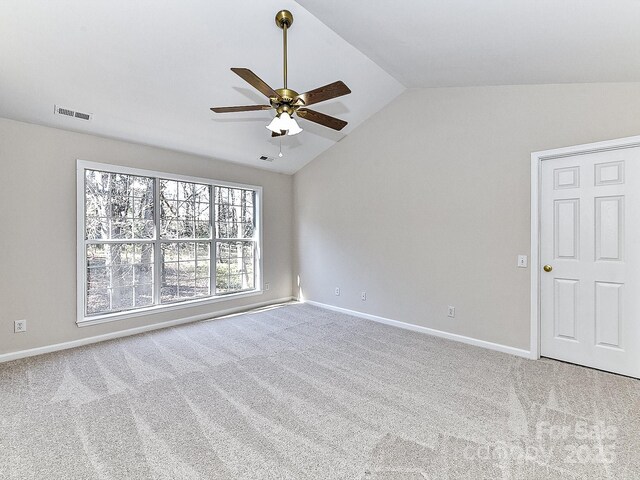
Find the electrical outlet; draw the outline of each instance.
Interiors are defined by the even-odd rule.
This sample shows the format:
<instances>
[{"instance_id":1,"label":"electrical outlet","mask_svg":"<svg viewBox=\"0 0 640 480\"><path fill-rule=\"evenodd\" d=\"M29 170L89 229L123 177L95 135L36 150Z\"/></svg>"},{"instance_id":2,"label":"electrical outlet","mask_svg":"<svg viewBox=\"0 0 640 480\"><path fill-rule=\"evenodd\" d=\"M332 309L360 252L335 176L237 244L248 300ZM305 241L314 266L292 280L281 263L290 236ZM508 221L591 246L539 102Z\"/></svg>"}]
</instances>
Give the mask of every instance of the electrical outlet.
<instances>
[{"instance_id":1,"label":"electrical outlet","mask_svg":"<svg viewBox=\"0 0 640 480\"><path fill-rule=\"evenodd\" d=\"M364 292L361 292L361 299L362 301L366 301L367 297L367 296L366 292L362 291Z\"/></svg>"},{"instance_id":2,"label":"electrical outlet","mask_svg":"<svg viewBox=\"0 0 640 480\"><path fill-rule=\"evenodd\" d=\"M335 289L335 294L336 296L340 296L340 289L341 288L337 287Z\"/></svg>"},{"instance_id":3,"label":"electrical outlet","mask_svg":"<svg viewBox=\"0 0 640 480\"><path fill-rule=\"evenodd\" d=\"M270 282L269 284L268 282L264 284L264 289L265 291L269 291L270 289Z\"/></svg>"},{"instance_id":4,"label":"electrical outlet","mask_svg":"<svg viewBox=\"0 0 640 480\"><path fill-rule=\"evenodd\" d=\"M453 306L448 306L448 317L454 318L455 316L455 307Z\"/></svg>"},{"instance_id":5,"label":"electrical outlet","mask_svg":"<svg viewBox=\"0 0 640 480\"><path fill-rule=\"evenodd\" d=\"M23 319L24 320L16 320L14 323L14 331L15 333L19 333L26 332L27 330L27 321Z\"/></svg>"},{"instance_id":6,"label":"electrical outlet","mask_svg":"<svg viewBox=\"0 0 640 480\"><path fill-rule=\"evenodd\" d=\"M522 268L527 268L528 266L528 259L527 255L518 255L517 260L517 267Z\"/></svg>"}]
</instances>

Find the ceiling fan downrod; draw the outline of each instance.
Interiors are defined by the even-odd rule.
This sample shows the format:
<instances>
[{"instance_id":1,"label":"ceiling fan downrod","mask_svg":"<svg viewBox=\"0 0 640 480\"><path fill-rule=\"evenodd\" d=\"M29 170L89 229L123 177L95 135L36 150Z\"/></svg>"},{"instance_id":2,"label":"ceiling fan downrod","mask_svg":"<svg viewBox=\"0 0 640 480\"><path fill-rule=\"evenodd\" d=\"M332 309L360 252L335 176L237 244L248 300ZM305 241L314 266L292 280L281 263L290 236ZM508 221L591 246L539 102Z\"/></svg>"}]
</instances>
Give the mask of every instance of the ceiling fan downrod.
<instances>
[{"instance_id":1,"label":"ceiling fan downrod","mask_svg":"<svg viewBox=\"0 0 640 480\"><path fill-rule=\"evenodd\" d=\"M277 26L283 30L283 76L284 84L283 89L287 91L287 34L288 28L290 28L293 22L293 16L291 12L287 10L280 10L276 15L275 19Z\"/></svg>"}]
</instances>

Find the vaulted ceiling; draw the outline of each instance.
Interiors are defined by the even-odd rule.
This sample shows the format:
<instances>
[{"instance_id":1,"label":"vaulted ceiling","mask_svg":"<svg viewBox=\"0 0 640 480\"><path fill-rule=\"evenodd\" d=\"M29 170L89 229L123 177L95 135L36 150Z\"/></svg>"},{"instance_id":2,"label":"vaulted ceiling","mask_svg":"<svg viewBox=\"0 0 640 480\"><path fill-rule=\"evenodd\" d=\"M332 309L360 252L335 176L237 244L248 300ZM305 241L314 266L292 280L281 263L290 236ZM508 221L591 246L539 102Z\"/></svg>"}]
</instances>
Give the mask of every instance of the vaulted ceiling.
<instances>
[{"instance_id":1,"label":"vaulted ceiling","mask_svg":"<svg viewBox=\"0 0 640 480\"><path fill-rule=\"evenodd\" d=\"M287 173L296 171L332 145L404 90L399 82L294 1L286 0L247 0L232 2L189 0L162 2L151 0L67 0L45 1L4 0L0 4L0 116L35 123L106 136L208 156ZM214 115L208 107L264 103L266 99L231 71L229 67L248 67L274 88L282 88L282 31L274 24L275 13L286 8L294 13L294 23L289 33L289 86L300 93L341 79L354 91L351 95L317 105L313 109L347 120L350 124L339 133L303 120L299 122L305 132L282 140L283 158L277 158L280 140L272 139L266 127L274 111ZM54 104L94 114L89 122L54 114ZM261 155L277 157L273 164L258 160Z\"/></svg>"},{"instance_id":2,"label":"vaulted ceiling","mask_svg":"<svg viewBox=\"0 0 640 480\"><path fill-rule=\"evenodd\" d=\"M326 0L298 0L307 10L408 87L435 87L558 83L625 82L640 81L640 0L406 0L399 2L391 0L356 1Z\"/></svg>"},{"instance_id":3,"label":"vaulted ceiling","mask_svg":"<svg viewBox=\"0 0 640 480\"><path fill-rule=\"evenodd\" d=\"M0 116L173 149L293 174L409 87L465 86L544 83L640 81L640 0L458 0L354 1L322 0L245 0L231 3L196 0L161 2L149 0L71 0L41 1L5 0L0 3ZM274 88L282 87L282 36L273 19L277 10L290 9L296 18L289 34L289 87L301 92L342 79L354 93L319 105L315 109L350 122L341 133L302 120L303 134L282 139L283 158L277 158L280 139L272 139L265 127L274 113L269 111L216 115L208 107L263 103L264 98L228 68L249 67ZM54 115L54 104L94 114L91 122ZM272 164L257 159L261 154L276 158Z\"/></svg>"}]
</instances>

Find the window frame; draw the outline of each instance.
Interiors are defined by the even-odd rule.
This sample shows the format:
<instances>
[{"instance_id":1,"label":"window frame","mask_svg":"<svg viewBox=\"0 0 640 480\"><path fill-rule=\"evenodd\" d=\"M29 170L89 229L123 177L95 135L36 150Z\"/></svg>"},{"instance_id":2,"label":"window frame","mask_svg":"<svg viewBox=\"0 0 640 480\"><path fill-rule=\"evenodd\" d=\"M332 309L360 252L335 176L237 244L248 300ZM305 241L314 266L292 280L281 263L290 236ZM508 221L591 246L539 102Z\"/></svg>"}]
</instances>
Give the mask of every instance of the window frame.
<instances>
[{"instance_id":1,"label":"window frame","mask_svg":"<svg viewBox=\"0 0 640 480\"><path fill-rule=\"evenodd\" d=\"M77 267L77 306L76 325L81 326L94 325L124 319L157 314L179 309L195 307L234 299L260 295L264 293L262 272L263 268L262 248L263 242L262 219L262 186L218 180L209 178L190 176L89 161L78 159L76 167L77 209L77 253L76 257ZM168 240L159 238L158 231L160 218L159 197L159 179L205 184L210 186L210 205L214 203L215 186L255 190L255 228L257 232L254 238L255 248L254 289L236 292L216 294L216 262L215 253L217 240L215 229L214 209L210 208L210 222L211 228L209 238L202 240L210 243L210 288L211 296L203 297L163 304L159 303L161 261L159 261L161 243ZM154 214L156 233L153 239L142 241L154 244L154 299L155 305L129 310L86 316L87 286L86 245L91 242L85 238L86 219L85 212L85 170L97 170L111 173L149 177L154 178ZM131 239L128 243L138 243L138 240ZM231 239L220 239L226 241Z\"/></svg>"}]
</instances>

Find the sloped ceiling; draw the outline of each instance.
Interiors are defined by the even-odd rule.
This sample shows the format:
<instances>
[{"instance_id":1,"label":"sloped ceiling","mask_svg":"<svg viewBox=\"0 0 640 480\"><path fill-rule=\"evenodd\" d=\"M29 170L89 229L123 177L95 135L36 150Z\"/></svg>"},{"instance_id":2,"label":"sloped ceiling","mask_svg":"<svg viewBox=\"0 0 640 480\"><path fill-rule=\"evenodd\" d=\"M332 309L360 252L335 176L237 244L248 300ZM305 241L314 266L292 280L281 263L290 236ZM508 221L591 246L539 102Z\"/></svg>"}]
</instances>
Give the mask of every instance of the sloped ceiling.
<instances>
[{"instance_id":1,"label":"sloped ceiling","mask_svg":"<svg viewBox=\"0 0 640 480\"><path fill-rule=\"evenodd\" d=\"M555 0L408 0L400 3L389 0L343 2L336 0L244 0L239 2L122 0L71 0L41 1L7 0L0 2L0 116L174 149L293 174L409 87L467 86L547 83L640 81L640 0ZM318 105L317 110L348 120L349 125L339 133L302 120L303 134L282 140L283 158L277 158L280 140L271 138L265 127L273 112L256 112L216 115L208 107L262 103L263 97L230 71L229 67L249 67L276 89L282 86L281 30L275 26L274 13L286 7L296 16L289 37L289 86L301 92L341 79L354 91L351 95ZM54 103L94 114L90 123L53 115ZM277 157L272 164L257 159L260 155Z\"/></svg>"},{"instance_id":2,"label":"sloped ceiling","mask_svg":"<svg viewBox=\"0 0 640 480\"><path fill-rule=\"evenodd\" d=\"M148 144L255 166L285 173L293 173L324 151L403 91L403 85L294 1L246 0L235 2L184 0L177 2L160 2L148 0L72 0L40 1L4 0L0 5L0 116L13 119ZM346 120L350 123L340 134L307 121L299 121L305 132L282 141L283 158L277 158L280 143L264 128L274 114L269 111L219 115L209 112L209 107L263 103L265 99L231 71L230 67L249 67L274 88L282 87L282 32L274 23L275 13L284 8L291 10L295 17L289 36L289 86L300 93L337 80L343 80L352 90L352 94L317 106L317 110ZM54 104L94 114L90 122L54 115ZM258 160L260 154L277 157L273 164Z\"/></svg>"},{"instance_id":3,"label":"sloped ceiling","mask_svg":"<svg viewBox=\"0 0 640 480\"><path fill-rule=\"evenodd\" d=\"M298 0L306 9L408 87L426 87L561 83L620 82L640 82L640 0L407 0L400 2L388 0L365 1L313 0Z\"/></svg>"}]
</instances>

